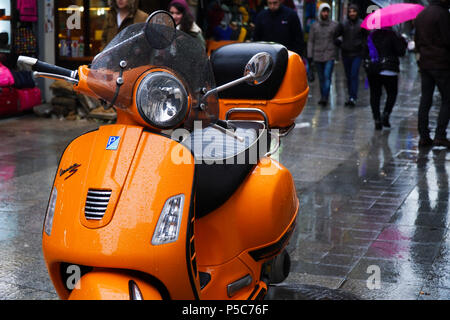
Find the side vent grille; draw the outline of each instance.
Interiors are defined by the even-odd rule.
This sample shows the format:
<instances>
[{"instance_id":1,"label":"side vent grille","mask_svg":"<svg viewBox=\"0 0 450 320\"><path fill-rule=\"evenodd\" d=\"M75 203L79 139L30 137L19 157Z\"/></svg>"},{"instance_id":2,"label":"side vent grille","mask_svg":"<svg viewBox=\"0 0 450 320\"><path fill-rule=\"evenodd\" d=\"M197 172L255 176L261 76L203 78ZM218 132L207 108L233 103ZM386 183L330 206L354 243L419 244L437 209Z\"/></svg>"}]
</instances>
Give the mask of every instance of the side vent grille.
<instances>
[{"instance_id":1,"label":"side vent grille","mask_svg":"<svg viewBox=\"0 0 450 320\"><path fill-rule=\"evenodd\" d=\"M112 191L110 190L89 189L86 200L85 209L85 215L86 219L91 220L101 220L105 214L111 195Z\"/></svg>"}]
</instances>

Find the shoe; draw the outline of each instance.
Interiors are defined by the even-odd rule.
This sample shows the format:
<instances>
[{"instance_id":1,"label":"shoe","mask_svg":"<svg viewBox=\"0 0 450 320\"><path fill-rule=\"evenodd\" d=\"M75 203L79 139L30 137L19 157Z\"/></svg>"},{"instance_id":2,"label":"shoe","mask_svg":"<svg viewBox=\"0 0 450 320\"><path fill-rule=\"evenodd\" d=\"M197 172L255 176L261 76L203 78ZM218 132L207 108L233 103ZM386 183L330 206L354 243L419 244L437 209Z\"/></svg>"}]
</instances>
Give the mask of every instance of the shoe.
<instances>
[{"instance_id":1,"label":"shoe","mask_svg":"<svg viewBox=\"0 0 450 320\"><path fill-rule=\"evenodd\" d=\"M375 124L375 130L382 130L382 124L380 120L377 121L376 119Z\"/></svg>"},{"instance_id":2,"label":"shoe","mask_svg":"<svg viewBox=\"0 0 450 320\"><path fill-rule=\"evenodd\" d=\"M322 99L317 103L322 106L326 106L327 105L327 101Z\"/></svg>"},{"instance_id":3,"label":"shoe","mask_svg":"<svg viewBox=\"0 0 450 320\"><path fill-rule=\"evenodd\" d=\"M433 144L435 146L443 146L449 148L450 148L450 141L447 139L439 139L435 138Z\"/></svg>"},{"instance_id":4,"label":"shoe","mask_svg":"<svg viewBox=\"0 0 450 320\"><path fill-rule=\"evenodd\" d=\"M350 98L348 102L348 104L350 107L354 107L356 104L356 100L352 98Z\"/></svg>"},{"instance_id":5,"label":"shoe","mask_svg":"<svg viewBox=\"0 0 450 320\"><path fill-rule=\"evenodd\" d=\"M389 122L389 114L385 113L383 113L381 120L382 121L382 125L385 127L386 127L390 128L391 126Z\"/></svg>"},{"instance_id":6,"label":"shoe","mask_svg":"<svg viewBox=\"0 0 450 320\"><path fill-rule=\"evenodd\" d=\"M429 147L433 145L433 140L429 137L419 138L419 144L418 142L419 147Z\"/></svg>"}]
</instances>

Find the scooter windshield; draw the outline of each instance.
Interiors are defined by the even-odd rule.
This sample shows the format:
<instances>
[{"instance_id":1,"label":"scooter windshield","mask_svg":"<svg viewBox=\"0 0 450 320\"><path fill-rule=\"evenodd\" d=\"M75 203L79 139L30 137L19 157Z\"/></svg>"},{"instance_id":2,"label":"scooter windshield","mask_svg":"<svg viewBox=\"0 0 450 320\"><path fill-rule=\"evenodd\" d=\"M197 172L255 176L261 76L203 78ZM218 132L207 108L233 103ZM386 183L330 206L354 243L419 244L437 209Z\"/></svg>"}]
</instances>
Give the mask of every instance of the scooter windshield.
<instances>
[{"instance_id":1,"label":"scooter windshield","mask_svg":"<svg viewBox=\"0 0 450 320\"><path fill-rule=\"evenodd\" d=\"M184 124L185 128L192 128L195 120L203 121L204 127L218 119L219 107L217 95L208 96L207 101L200 101L205 92L215 87L214 78L211 65L204 49L200 42L191 36L170 26L159 24L157 19L151 23L143 23L131 25L118 34L107 46L104 50L95 57L91 65L88 77L88 85L99 97L119 108L125 109L131 106L133 99L133 93L139 78L146 71L155 68L167 70L175 75L184 85L190 97L191 110Z\"/></svg>"}]
</instances>

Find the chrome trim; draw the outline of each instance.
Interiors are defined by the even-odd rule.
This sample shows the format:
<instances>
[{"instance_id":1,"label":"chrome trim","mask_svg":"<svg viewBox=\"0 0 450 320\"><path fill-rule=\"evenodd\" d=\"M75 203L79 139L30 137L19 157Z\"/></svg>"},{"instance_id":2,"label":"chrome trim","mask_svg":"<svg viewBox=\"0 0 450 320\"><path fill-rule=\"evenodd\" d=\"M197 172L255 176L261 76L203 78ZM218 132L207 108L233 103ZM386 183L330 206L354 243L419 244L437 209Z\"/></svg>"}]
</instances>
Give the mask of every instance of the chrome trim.
<instances>
[{"instance_id":1,"label":"chrome trim","mask_svg":"<svg viewBox=\"0 0 450 320\"><path fill-rule=\"evenodd\" d=\"M84 210L85 218L89 220L101 220L106 212L112 192L111 190L107 190L89 189L87 195Z\"/></svg>"},{"instance_id":2,"label":"chrome trim","mask_svg":"<svg viewBox=\"0 0 450 320\"><path fill-rule=\"evenodd\" d=\"M24 65L22 66L33 67L38 61L38 59L32 57L24 56L19 56L17 60L17 63L19 66Z\"/></svg>"},{"instance_id":3,"label":"chrome trim","mask_svg":"<svg viewBox=\"0 0 450 320\"><path fill-rule=\"evenodd\" d=\"M279 134L280 137L285 137L290 134L293 129L294 129L296 125L294 122L292 125L282 130L279 130L282 132L280 133Z\"/></svg>"},{"instance_id":4,"label":"chrome trim","mask_svg":"<svg viewBox=\"0 0 450 320\"><path fill-rule=\"evenodd\" d=\"M276 144L273 150L269 150L265 155L267 157L269 157L276 153L280 147L281 143L280 140L280 134L276 133L273 131L271 131L271 135L275 136L276 138Z\"/></svg>"},{"instance_id":5,"label":"chrome trim","mask_svg":"<svg viewBox=\"0 0 450 320\"><path fill-rule=\"evenodd\" d=\"M56 74L55 74L40 72L35 71L34 73L33 71L33 76L34 78L41 77L52 79L63 80L67 81L70 83L74 84L78 84L79 82L79 80L69 77ZM73 71L72 74L73 75L74 75Z\"/></svg>"},{"instance_id":6,"label":"chrome trim","mask_svg":"<svg viewBox=\"0 0 450 320\"><path fill-rule=\"evenodd\" d=\"M250 274L247 274L247 275L240 279L232 283L227 285L227 293L229 298L233 297L238 291L245 287L250 285L251 284L253 280Z\"/></svg>"},{"instance_id":7,"label":"chrome trim","mask_svg":"<svg viewBox=\"0 0 450 320\"><path fill-rule=\"evenodd\" d=\"M232 108L226 112L225 119L226 120L228 120L230 115L233 113L256 113L260 114L263 118L265 123L266 128L269 129L269 123L268 118L265 112L260 109L256 108Z\"/></svg>"}]
</instances>

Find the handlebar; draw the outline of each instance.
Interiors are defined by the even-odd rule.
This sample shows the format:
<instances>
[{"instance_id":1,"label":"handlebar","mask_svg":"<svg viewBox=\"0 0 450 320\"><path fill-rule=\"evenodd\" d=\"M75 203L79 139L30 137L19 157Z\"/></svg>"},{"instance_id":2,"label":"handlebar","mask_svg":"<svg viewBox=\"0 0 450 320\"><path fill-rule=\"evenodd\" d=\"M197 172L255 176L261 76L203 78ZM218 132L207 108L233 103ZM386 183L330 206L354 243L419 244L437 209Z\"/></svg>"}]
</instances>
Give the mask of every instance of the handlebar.
<instances>
[{"instance_id":1,"label":"handlebar","mask_svg":"<svg viewBox=\"0 0 450 320\"><path fill-rule=\"evenodd\" d=\"M44 77L62 79L72 82L77 82L77 71L68 69L47 63L39 60L35 58L23 56L19 56L18 60L18 64L26 66L30 68L34 71L36 76L40 76Z\"/></svg>"}]
</instances>

